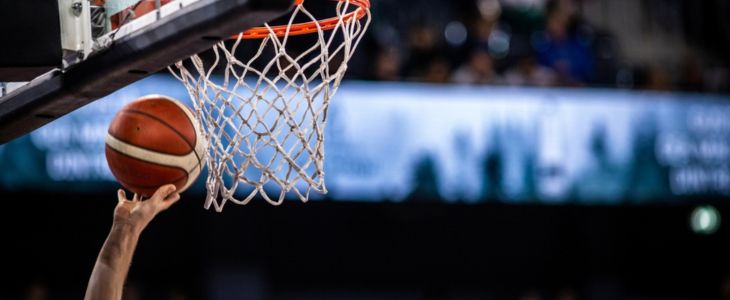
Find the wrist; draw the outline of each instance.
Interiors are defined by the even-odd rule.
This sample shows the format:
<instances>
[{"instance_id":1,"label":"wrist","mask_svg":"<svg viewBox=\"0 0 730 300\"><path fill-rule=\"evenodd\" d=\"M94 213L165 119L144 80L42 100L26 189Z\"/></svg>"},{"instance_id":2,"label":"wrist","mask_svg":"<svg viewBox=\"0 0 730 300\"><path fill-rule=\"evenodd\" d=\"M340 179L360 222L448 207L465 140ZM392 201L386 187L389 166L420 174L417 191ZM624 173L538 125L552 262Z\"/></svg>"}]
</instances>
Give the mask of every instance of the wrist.
<instances>
[{"instance_id":1,"label":"wrist","mask_svg":"<svg viewBox=\"0 0 730 300\"><path fill-rule=\"evenodd\" d=\"M116 231L126 235L130 235L137 236L142 232L143 226L126 221L116 221L116 219L113 223L112 227L112 231Z\"/></svg>"}]
</instances>

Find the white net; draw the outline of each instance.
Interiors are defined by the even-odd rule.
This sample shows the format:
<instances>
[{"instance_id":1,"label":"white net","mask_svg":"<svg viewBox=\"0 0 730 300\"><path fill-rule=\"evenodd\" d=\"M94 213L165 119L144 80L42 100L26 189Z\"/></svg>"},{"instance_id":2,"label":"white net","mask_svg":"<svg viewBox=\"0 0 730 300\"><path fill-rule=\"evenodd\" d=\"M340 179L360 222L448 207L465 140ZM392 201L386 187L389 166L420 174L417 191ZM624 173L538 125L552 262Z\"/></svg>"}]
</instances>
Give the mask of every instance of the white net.
<instances>
[{"instance_id":1,"label":"white net","mask_svg":"<svg viewBox=\"0 0 730 300\"><path fill-rule=\"evenodd\" d=\"M336 17L328 30L315 22L316 32L308 35L292 36L300 20L317 22L316 18L300 4L296 5L290 17L284 35L278 32L279 28L265 25L266 33L262 39L245 39L243 33L234 40L221 42L213 47L211 57L193 56L170 67L170 71L185 85L194 103L194 110L209 143L207 162L208 171L206 209L213 206L216 211L221 211L226 203L246 204L259 194L269 203L279 206L289 194L306 202L312 190L326 194L324 171L324 133L330 99L334 96L347 69L347 65L370 22L370 15L366 8L353 4L354 0L340 0L336 6ZM364 13L363 18L352 17L357 12Z\"/></svg>"}]
</instances>

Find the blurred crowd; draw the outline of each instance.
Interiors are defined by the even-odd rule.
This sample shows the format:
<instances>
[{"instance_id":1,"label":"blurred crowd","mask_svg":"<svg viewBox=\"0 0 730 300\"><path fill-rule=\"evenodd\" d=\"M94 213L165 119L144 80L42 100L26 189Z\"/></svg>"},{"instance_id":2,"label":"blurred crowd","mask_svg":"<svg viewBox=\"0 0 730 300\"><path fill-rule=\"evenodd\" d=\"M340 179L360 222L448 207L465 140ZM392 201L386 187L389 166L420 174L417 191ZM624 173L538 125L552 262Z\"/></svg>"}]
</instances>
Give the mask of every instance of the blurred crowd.
<instances>
[{"instance_id":1,"label":"blurred crowd","mask_svg":"<svg viewBox=\"0 0 730 300\"><path fill-rule=\"evenodd\" d=\"M622 48L643 46L621 44L621 40L608 30L595 25L582 14L582 0L481 0L435 1L431 0L393 1L373 1L373 24L362 51L366 57L354 62L351 76L382 81L398 81L402 80L436 83L482 84L517 86L561 86L578 87L583 86L662 90L678 90L694 92L729 92L730 80L727 58L721 58L721 63L704 61L700 51L685 51L684 58L667 63L659 61L631 61L622 55ZM688 48L683 45L676 45L677 51Z\"/></svg>"}]
</instances>

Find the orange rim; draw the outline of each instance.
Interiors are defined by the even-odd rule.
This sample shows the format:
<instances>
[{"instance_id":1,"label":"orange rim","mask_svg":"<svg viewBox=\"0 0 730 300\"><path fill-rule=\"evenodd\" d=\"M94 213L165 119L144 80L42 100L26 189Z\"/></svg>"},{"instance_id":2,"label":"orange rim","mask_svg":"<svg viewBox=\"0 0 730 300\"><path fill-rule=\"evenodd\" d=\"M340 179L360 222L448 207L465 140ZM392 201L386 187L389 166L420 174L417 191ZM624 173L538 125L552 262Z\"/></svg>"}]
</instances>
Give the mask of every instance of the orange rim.
<instances>
[{"instance_id":1,"label":"orange rim","mask_svg":"<svg viewBox=\"0 0 730 300\"><path fill-rule=\"evenodd\" d=\"M322 31L334 29L340 21L339 16L316 21L294 24L290 26L286 25L271 26L271 30L279 37L309 34L318 32L318 23ZM349 23L353 21L359 20L366 15L369 10L370 6L369 0L334 0L341 2L349 2L359 7L355 11L349 12L342 17L343 23ZM270 29L266 27L255 27L243 32L243 39L261 39L269 36ZM303 5L304 0L295 0L295 5ZM229 37L232 39L238 39L241 34L236 34Z\"/></svg>"}]
</instances>

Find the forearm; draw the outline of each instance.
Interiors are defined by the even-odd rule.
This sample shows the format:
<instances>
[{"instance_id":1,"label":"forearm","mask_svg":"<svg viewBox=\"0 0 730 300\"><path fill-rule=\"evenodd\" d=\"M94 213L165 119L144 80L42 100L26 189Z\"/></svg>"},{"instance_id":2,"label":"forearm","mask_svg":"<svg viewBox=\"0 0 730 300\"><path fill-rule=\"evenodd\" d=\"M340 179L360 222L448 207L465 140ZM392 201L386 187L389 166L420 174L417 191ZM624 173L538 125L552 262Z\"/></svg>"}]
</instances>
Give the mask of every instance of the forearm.
<instances>
[{"instance_id":1,"label":"forearm","mask_svg":"<svg viewBox=\"0 0 730 300\"><path fill-rule=\"evenodd\" d=\"M98 257L90 278L86 293L85 299L89 300L94 299L121 299L124 282L128 272L135 247L141 230L125 224L114 224L104 244Z\"/></svg>"}]
</instances>

